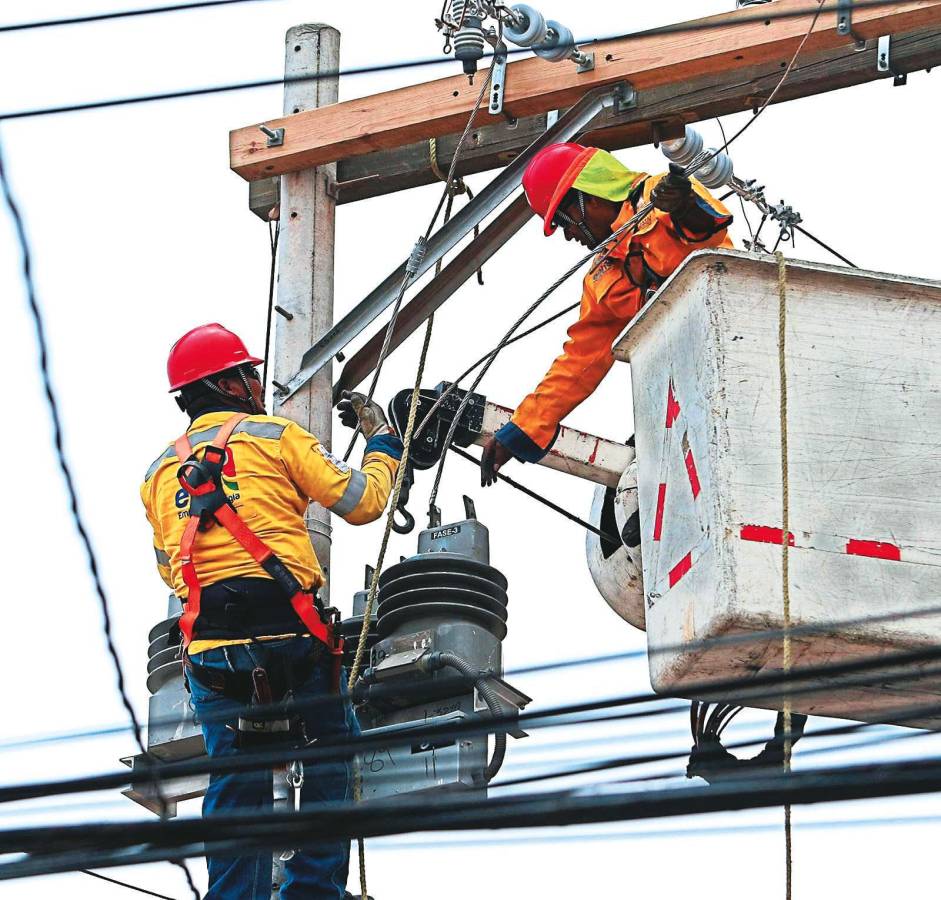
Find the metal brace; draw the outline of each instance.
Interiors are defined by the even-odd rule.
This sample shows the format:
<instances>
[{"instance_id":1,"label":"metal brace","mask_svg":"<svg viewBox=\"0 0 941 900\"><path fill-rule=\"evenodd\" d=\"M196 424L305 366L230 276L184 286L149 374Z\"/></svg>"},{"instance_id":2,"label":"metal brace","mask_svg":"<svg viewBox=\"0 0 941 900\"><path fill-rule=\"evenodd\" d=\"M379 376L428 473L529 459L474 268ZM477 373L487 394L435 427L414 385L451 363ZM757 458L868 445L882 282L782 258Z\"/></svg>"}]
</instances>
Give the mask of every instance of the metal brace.
<instances>
[{"instance_id":1,"label":"metal brace","mask_svg":"<svg viewBox=\"0 0 941 900\"><path fill-rule=\"evenodd\" d=\"M258 127L267 137L267 148L282 146L284 142L285 130L284 128L271 129L262 124Z\"/></svg>"},{"instance_id":2,"label":"metal brace","mask_svg":"<svg viewBox=\"0 0 941 900\"><path fill-rule=\"evenodd\" d=\"M850 37L853 39L857 52L866 48L866 41L852 30L852 0L839 0L837 7L837 34Z\"/></svg>"},{"instance_id":3,"label":"metal brace","mask_svg":"<svg viewBox=\"0 0 941 900\"><path fill-rule=\"evenodd\" d=\"M607 104L612 108L615 114L619 114L637 106L637 92L631 83L627 81L623 81L618 83L614 86Z\"/></svg>"},{"instance_id":4,"label":"metal brace","mask_svg":"<svg viewBox=\"0 0 941 900\"><path fill-rule=\"evenodd\" d=\"M489 112L493 115L503 115L503 107L507 67L507 46L501 42L495 46L490 89L490 95Z\"/></svg>"},{"instance_id":5,"label":"metal brace","mask_svg":"<svg viewBox=\"0 0 941 900\"><path fill-rule=\"evenodd\" d=\"M893 86L902 86L907 84L907 73L902 73L898 72L892 67L891 60L891 35L884 35L879 38L877 52L877 71L881 73L890 73L894 76L893 81Z\"/></svg>"}]
</instances>

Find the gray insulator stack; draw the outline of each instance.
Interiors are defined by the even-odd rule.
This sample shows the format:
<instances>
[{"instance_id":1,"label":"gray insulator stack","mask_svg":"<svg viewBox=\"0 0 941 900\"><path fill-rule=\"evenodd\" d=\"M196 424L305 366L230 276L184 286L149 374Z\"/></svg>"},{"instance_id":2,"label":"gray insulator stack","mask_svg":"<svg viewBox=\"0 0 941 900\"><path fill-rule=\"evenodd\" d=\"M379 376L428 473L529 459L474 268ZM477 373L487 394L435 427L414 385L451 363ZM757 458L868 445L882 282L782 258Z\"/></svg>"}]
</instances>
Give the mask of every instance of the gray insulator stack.
<instances>
[{"instance_id":1,"label":"gray insulator stack","mask_svg":"<svg viewBox=\"0 0 941 900\"><path fill-rule=\"evenodd\" d=\"M478 61L483 57L485 40L483 31L481 18L475 14L477 10L472 7L465 12L465 8L471 5L469 0L452 0L451 7L451 14L453 22L460 22L461 26L455 33L453 39L454 55L456 59L462 62L464 73L472 76L477 70Z\"/></svg>"}]
</instances>

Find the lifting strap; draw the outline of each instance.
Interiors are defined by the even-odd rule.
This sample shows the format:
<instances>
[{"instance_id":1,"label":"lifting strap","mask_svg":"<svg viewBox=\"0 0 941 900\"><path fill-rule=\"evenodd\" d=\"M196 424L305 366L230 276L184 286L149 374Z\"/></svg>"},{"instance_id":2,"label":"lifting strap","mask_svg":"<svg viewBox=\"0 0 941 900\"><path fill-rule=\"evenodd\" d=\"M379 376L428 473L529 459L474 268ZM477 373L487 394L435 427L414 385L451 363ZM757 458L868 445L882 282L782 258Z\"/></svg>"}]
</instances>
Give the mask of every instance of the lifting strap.
<instances>
[{"instance_id":1,"label":"lifting strap","mask_svg":"<svg viewBox=\"0 0 941 900\"><path fill-rule=\"evenodd\" d=\"M198 533L206 531L215 524L221 525L284 591L295 613L312 636L324 644L333 657L334 687L338 687L344 641L334 635L333 622L325 622L315 604L313 593L304 589L290 570L258 536L246 525L226 496L221 479L228 439L248 414L236 413L222 425L213 442L205 448L202 459L196 458L187 434L182 435L173 446L181 463L176 477L190 496L190 514L180 545L182 576L188 590L184 612L178 624L186 647L191 642L195 624L200 612L201 588L197 573L195 549Z\"/></svg>"}]
</instances>

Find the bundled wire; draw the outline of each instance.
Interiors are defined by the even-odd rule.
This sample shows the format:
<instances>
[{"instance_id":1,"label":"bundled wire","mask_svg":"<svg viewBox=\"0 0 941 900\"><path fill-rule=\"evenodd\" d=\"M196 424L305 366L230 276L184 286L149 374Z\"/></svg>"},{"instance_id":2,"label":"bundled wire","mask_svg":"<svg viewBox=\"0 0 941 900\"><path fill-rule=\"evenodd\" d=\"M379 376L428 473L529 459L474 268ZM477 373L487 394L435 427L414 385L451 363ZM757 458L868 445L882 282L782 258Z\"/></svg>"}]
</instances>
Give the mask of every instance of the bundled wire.
<instances>
[{"instance_id":1,"label":"bundled wire","mask_svg":"<svg viewBox=\"0 0 941 900\"><path fill-rule=\"evenodd\" d=\"M49 364L49 352L44 323L32 274L32 259L23 219L15 199L6 169L2 149L0 147L0 187L12 221L21 251L22 277L26 290L28 305L33 321L39 352L39 369L53 429L53 446L68 498L73 524L84 549L88 568L100 606L104 636L108 653L113 664L119 697L131 723L135 740L144 759L149 765L152 761L143 739L141 726L127 693L124 674L114 643L109 603L101 577L97 558L81 512L73 475L65 451L63 430L56 393L52 382ZM185 864L180 862L193 896L198 900L200 895ZM152 764L148 767L154 775L154 782L163 809L166 805L160 794L159 779Z\"/></svg>"}]
</instances>

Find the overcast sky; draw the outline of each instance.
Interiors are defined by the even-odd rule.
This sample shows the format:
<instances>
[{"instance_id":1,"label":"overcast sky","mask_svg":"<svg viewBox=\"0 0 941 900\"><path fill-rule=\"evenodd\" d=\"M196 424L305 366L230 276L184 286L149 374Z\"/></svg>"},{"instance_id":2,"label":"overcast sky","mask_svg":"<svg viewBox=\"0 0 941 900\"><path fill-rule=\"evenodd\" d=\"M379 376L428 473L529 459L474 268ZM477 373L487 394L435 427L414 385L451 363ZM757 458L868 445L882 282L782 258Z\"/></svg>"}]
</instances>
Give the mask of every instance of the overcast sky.
<instances>
[{"instance_id":1,"label":"overcast sky","mask_svg":"<svg viewBox=\"0 0 941 900\"><path fill-rule=\"evenodd\" d=\"M262 353L269 257L267 229L247 208L247 186L227 165L228 129L280 115L279 88L1 123L5 159L28 229L70 459L112 606L115 634L136 709L146 718L146 632L165 615L166 591L157 574L137 486L149 463L187 424L166 392L164 360L172 341L194 325L220 320ZM101 633L101 618L55 464L13 230L6 214L0 217L0 333L8 410L2 445L5 648L0 660L1 740L125 724ZM916 72L904 90L884 81L772 108L732 149L737 173L765 181L770 199L785 198L803 213L806 226L866 269L941 278L941 260L934 247L938 190L933 167L938 78ZM3 111L281 75L284 30L302 22L325 21L341 30L344 67L434 55L443 43L433 24L440 2L346 4L276 1L220 9L0 35L0 107ZM766 824L750 834L512 844L423 849L370 842L370 891L380 900L447 894L454 900L483 896L720 895L727 900L779 895L783 876L781 811L770 811L608 827L608 832ZM439 504L446 520L460 517L460 494L471 493L492 537L492 560L510 580L510 618L504 656L508 667L644 648L644 636L611 613L588 577L581 530L502 485L481 492L475 470L457 457L448 463ZM936 826L804 829L815 821L936 813L934 797L795 809L795 898L852 895L860 900L918 893L936 881ZM580 251L530 225L485 268L486 287L467 284L437 318L426 383L450 379L477 357ZM341 316L401 261L428 220L437 187L340 207L337 218L336 311ZM508 766L519 772L534 764L638 750L687 748L686 717L682 714L595 732L544 731L510 747ZM129 734L104 739L0 751L0 784L109 771L134 748ZM732 0L650 4L546 1L543 10L583 36L635 29L727 10ZM645 664L627 662L515 680L540 706L650 689ZM537 382L562 343L565 321L514 347L495 364L482 389L492 399L513 406ZM149 816L115 792L19 808L0 808L1 825L126 819ZM620 440L632 432L629 371L621 364L569 421L577 427ZM335 525L332 600L345 609L378 549L382 524L357 529ZM0 884L0 897L106 898L126 893L81 875ZM536 467L517 466L511 474L585 515L593 487ZM347 78L340 83L341 100L456 72L453 62L438 67ZM0 13L3 22L111 9L107 0L44 0ZM188 896L179 873L168 865L151 865L114 874L177 898ZM412 339L389 360L379 391L382 400L411 383L419 346ZM617 154L634 169L664 169L659 151L646 146ZM740 726L739 736L771 728L772 714L758 713ZM392 538L391 560L415 551L415 535ZM579 297L575 279L546 306L552 312ZM824 253L800 238L794 256L830 261ZM432 479L426 477L413 492L413 509L420 512ZM850 757L805 757L798 748L795 766ZM901 752L926 753L933 745L915 739ZM718 128L709 121L701 129L714 146ZM204 885L203 863L191 864ZM740 216L732 233L745 234Z\"/></svg>"}]
</instances>

